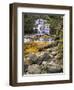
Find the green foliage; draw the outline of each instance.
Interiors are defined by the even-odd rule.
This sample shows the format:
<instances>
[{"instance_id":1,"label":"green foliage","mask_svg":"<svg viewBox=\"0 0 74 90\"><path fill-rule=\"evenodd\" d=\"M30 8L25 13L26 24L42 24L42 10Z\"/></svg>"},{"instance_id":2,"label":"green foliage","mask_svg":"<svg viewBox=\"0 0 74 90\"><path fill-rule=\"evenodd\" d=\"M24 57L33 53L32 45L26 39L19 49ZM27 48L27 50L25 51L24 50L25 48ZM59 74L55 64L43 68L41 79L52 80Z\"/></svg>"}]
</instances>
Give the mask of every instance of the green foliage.
<instances>
[{"instance_id":1,"label":"green foliage","mask_svg":"<svg viewBox=\"0 0 74 90\"><path fill-rule=\"evenodd\" d=\"M33 29L33 28L35 25L35 20L39 19L40 18L45 19L43 20L47 20L47 23L51 25L50 26L52 30L51 31L51 35L56 35L63 36L63 15L48 15L38 14L40 15L36 14L24 14L24 33L26 34L30 34L35 33Z\"/></svg>"}]
</instances>

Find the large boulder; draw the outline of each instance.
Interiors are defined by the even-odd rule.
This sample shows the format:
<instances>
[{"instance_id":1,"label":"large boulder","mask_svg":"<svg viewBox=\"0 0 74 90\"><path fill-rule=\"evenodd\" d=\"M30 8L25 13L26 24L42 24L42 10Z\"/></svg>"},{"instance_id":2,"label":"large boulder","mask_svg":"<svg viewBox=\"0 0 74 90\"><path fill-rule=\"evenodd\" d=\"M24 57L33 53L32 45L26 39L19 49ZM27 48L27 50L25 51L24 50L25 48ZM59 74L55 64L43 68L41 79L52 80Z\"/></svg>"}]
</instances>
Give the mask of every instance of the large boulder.
<instances>
[{"instance_id":1,"label":"large boulder","mask_svg":"<svg viewBox=\"0 0 74 90\"><path fill-rule=\"evenodd\" d=\"M58 73L63 72L63 68L59 65L55 65L57 64L53 65L49 65L47 68L47 72L50 73Z\"/></svg>"},{"instance_id":2,"label":"large boulder","mask_svg":"<svg viewBox=\"0 0 74 90\"><path fill-rule=\"evenodd\" d=\"M40 66L36 64L31 64L33 65L29 65L28 68L28 73L31 74L40 74L41 72Z\"/></svg>"}]
</instances>

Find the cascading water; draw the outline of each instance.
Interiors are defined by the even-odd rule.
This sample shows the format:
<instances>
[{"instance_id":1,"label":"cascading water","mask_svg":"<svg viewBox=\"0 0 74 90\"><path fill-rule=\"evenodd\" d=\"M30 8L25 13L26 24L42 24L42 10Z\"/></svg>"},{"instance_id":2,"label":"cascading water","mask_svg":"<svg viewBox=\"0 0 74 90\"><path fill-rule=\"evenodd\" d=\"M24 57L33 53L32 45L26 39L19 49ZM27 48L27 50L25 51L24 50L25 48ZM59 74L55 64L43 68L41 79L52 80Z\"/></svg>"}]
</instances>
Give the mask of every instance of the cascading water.
<instances>
[{"instance_id":1,"label":"cascading water","mask_svg":"<svg viewBox=\"0 0 74 90\"><path fill-rule=\"evenodd\" d=\"M36 29L36 33L31 35L28 35L24 37L24 42L25 42L34 41L32 40L37 41L47 41L51 42L52 40L53 39L49 36L51 35L50 32L51 28L50 30L50 24L48 24L46 20L41 19L37 19L35 22L35 26L37 27L33 27L34 32ZM48 37L45 37L46 36ZM33 39L33 37L34 37L34 38ZM36 39L35 40L35 38L36 38Z\"/></svg>"},{"instance_id":2,"label":"cascading water","mask_svg":"<svg viewBox=\"0 0 74 90\"><path fill-rule=\"evenodd\" d=\"M35 22L37 33L37 35L45 35L50 36L50 32L51 28L50 30L50 24L48 24L46 20L41 19L37 19ZM52 41L52 38L44 38L40 37L39 40L40 41Z\"/></svg>"}]
</instances>

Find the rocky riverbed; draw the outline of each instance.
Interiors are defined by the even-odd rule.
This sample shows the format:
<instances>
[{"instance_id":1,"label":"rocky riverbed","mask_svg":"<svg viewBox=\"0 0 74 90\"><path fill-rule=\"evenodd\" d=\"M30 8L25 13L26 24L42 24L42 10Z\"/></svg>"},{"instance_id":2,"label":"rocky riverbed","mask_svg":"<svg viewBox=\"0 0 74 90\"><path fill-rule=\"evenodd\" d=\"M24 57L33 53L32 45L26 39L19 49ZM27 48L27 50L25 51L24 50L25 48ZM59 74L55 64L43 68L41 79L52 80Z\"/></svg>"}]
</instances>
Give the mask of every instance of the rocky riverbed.
<instances>
[{"instance_id":1,"label":"rocky riverbed","mask_svg":"<svg viewBox=\"0 0 74 90\"><path fill-rule=\"evenodd\" d=\"M37 40L33 41L35 40L28 42L24 43L24 73L27 74L39 74L54 73L59 73L63 72L63 40L62 40L58 37L54 37L56 38L51 38L50 37L51 41L45 41L45 40L41 42L42 41L35 41ZM35 37L33 38L37 39L37 37ZM46 38L45 35L44 37ZM48 39L48 36L47 37Z\"/></svg>"}]
</instances>

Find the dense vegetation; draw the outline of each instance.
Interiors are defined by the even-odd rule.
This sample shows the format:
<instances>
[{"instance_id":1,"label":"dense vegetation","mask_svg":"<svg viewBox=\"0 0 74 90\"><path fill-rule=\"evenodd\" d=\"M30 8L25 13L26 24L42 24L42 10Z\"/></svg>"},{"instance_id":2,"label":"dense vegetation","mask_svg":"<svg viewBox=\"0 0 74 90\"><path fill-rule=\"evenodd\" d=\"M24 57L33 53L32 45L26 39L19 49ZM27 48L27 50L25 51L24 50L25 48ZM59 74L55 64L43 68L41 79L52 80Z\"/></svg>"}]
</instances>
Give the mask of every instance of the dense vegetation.
<instances>
[{"instance_id":1,"label":"dense vegetation","mask_svg":"<svg viewBox=\"0 0 74 90\"><path fill-rule=\"evenodd\" d=\"M46 20L47 20L48 24L50 24L51 30L52 28L51 34L62 35L63 31L62 28L63 30L63 22L62 24L63 20L63 16L61 15L38 15L34 14L36 15L31 14L33 15L29 14L25 14L24 17L24 32L25 34L29 34L34 33L33 29L35 22L35 20L40 18Z\"/></svg>"}]
</instances>

